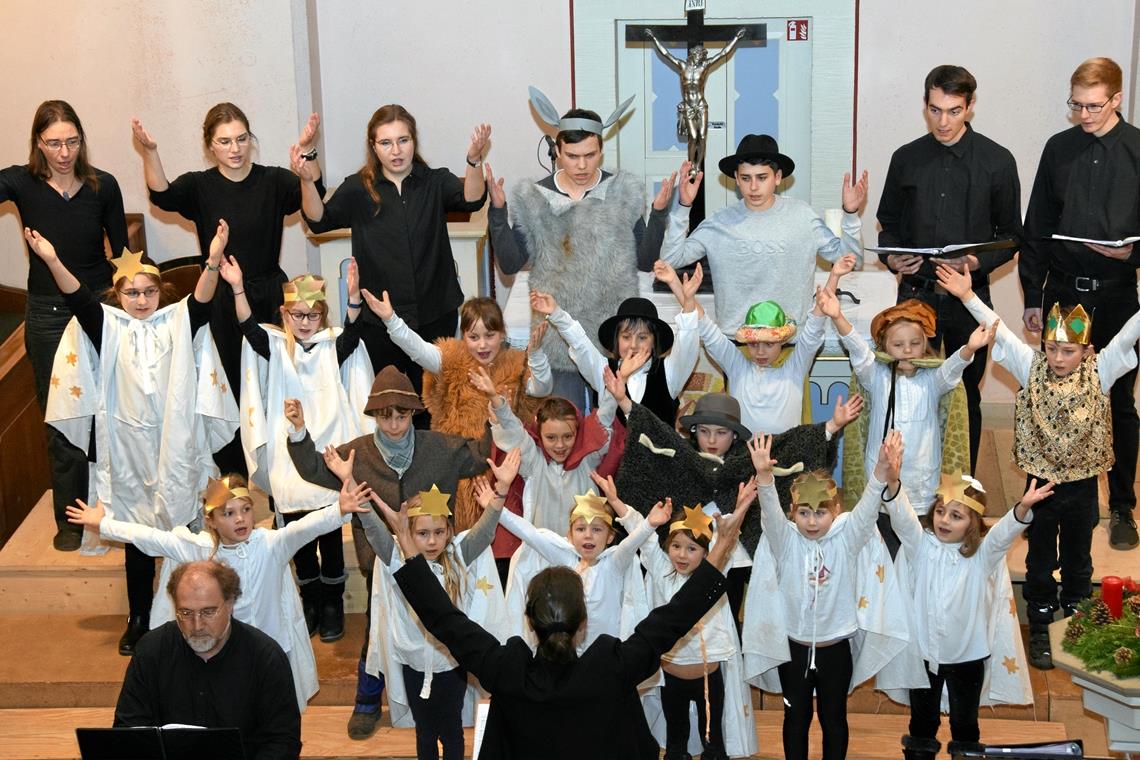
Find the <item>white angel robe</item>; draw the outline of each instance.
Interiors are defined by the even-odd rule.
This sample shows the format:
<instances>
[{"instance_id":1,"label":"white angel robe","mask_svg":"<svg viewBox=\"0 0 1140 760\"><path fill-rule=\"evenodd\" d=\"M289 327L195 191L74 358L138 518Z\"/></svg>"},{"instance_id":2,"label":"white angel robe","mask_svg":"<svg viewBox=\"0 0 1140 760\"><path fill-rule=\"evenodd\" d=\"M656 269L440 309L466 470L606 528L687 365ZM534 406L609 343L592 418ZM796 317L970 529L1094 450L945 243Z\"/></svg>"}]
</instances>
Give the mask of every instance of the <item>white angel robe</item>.
<instances>
[{"instance_id":1,"label":"white angel robe","mask_svg":"<svg viewBox=\"0 0 1140 760\"><path fill-rule=\"evenodd\" d=\"M232 567L240 577L242 592L234 606L234 617L261 630L276 641L286 653L291 666L299 708L303 713L309 698L319 690L315 658L297 587L289 564L297 550L318 536L337 529L348 521L349 516L342 516L336 504L311 513L279 529L255 528L246 541L232 546L218 545L215 551L213 535L207 532L194 533L183 527L162 531L105 517L99 527L104 538L131 543L147 555L165 558L150 615L150 626L154 628L174 619L173 599L165 591L170 576L179 564L213 558Z\"/></svg>"},{"instance_id":2,"label":"white angel robe","mask_svg":"<svg viewBox=\"0 0 1140 760\"><path fill-rule=\"evenodd\" d=\"M95 430L96 454L92 491L118 519L162 529L186 525L199 515L200 497L210 476L218 473L211 455L231 440L237 427L237 408L209 329L200 329L192 339L187 303L185 298L143 319L132 318L120 309L104 305L101 345L98 353L76 318L67 325L55 357L45 420L61 431L71 444L88 453L92 423Z\"/></svg>"},{"instance_id":3,"label":"white angel robe","mask_svg":"<svg viewBox=\"0 0 1140 760\"><path fill-rule=\"evenodd\" d=\"M384 674L391 722L394 727L413 727L414 723L403 679L402 665L406 665L425 674L424 689L430 689L431 674L453 670L459 666L446 647L428 632L407 602L393 575L405 562L398 546L394 545L387 563L378 557L373 567L372 599L366 670L373 675ZM466 535L465 531L453 537L446 549L451 563L463 572L461 597L455 604L469 619L478 624L502 642L507 638L504 596L490 546L466 566L458 549ZM474 725L474 705L484 696L473 676L469 677L462 713L463 726ZM444 582L442 564L428 561L442 586Z\"/></svg>"},{"instance_id":4,"label":"white angel robe","mask_svg":"<svg viewBox=\"0 0 1140 760\"><path fill-rule=\"evenodd\" d=\"M284 417L284 400L291 398L301 399L306 426L319 452L329 445L338 445L375 430L375 421L363 412L373 379L372 366L363 343L338 367L336 340L342 328L323 329L311 339L309 351L296 342L291 361L286 352L286 335L279 326L262 325L268 337L271 357L266 362L247 341L243 341L241 364L244 380L241 390L241 438L251 480L273 497L280 527L282 514L317 509L337 499L336 492L311 483L300 476L292 462L287 446L291 425Z\"/></svg>"}]
</instances>

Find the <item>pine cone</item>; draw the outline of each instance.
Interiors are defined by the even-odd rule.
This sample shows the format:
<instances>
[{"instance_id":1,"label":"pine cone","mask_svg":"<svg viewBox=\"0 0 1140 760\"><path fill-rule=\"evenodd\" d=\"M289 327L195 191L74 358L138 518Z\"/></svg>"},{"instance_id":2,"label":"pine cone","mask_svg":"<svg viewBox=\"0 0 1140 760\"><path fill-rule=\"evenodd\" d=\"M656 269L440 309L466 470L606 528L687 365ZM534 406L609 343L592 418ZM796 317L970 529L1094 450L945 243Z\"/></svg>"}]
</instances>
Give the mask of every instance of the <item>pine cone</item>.
<instances>
[{"instance_id":1,"label":"pine cone","mask_svg":"<svg viewBox=\"0 0 1140 760\"><path fill-rule=\"evenodd\" d=\"M1134 654L1132 649L1122 646L1115 650L1114 655L1114 661L1119 665L1128 665L1133 659Z\"/></svg>"},{"instance_id":2,"label":"pine cone","mask_svg":"<svg viewBox=\"0 0 1140 760\"><path fill-rule=\"evenodd\" d=\"M1132 613L1136 617L1140 618L1140 594L1136 594L1129 597L1125 601L1126 606Z\"/></svg>"},{"instance_id":3,"label":"pine cone","mask_svg":"<svg viewBox=\"0 0 1140 760\"><path fill-rule=\"evenodd\" d=\"M1069 643L1074 643L1084 635L1085 631L1085 627L1082 623L1075 621L1071 621L1067 627L1064 636L1065 641Z\"/></svg>"},{"instance_id":4,"label":"pine cone","mask_svg":"<svg viewBox=\"0 0 1140 760\"><path fill-rule=\"evenodd\" d=\"M1091 612L1091 619L1094 624L1100 626L1109 624L1112 620L1111 613L1106 603L1102 600L1097 600L1092 607Z\"/></svg>"}]
</instances>

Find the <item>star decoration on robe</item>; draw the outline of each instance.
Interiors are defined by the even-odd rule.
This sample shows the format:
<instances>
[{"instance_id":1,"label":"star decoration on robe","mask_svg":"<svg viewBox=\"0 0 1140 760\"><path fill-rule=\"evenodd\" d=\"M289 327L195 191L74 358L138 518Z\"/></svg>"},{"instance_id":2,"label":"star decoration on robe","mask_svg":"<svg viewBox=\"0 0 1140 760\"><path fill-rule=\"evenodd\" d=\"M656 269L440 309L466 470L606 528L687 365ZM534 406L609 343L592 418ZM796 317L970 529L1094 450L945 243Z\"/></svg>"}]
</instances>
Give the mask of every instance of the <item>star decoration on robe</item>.
<instances>
[{"instance_id":1,"label":"star decoration on robe","mask_svg":"<svg viewBox=\"0 0 1140 760\"><path fill-rule=\"evenodd\" d=\"M248 423L251 428L253 427L255 422L254 420L255 408L254 406L249 406L247 412L249 420Z\"/></svg>"},{"instance_id":2,"label":"star decoration on robe","mask_svg":"<svg viewBox=\"0 0 1140 760\"><path fill-rule=\"evenodd\" d=\"M419 491L420 504L408 510L408 517L429 516L447 517L452 514L448 506L448 502L452 494L441 492L435 483L429 491Z\"/></svg>"},{"instance_id":3,"label":"star decoration on robe","mask_svg":"<svg viewBox=\"0 0 1140 760\"><path fill-rule=\"evenodd\" d=\"M209 373L210 375L212 385L218 385L218 374L216 370L214 370Z\"/></svg>"},{"instance_id":4,"label":"star decoration on robe","mask_svg":"<svg viewBox=\"0 0 1140 760\"><path fill-rule=\"evenodd\" d=\"M252 369L247 369L245 373L245 378L246 382L252 382Z\"/></svg>"},{"instance_id":5,"label":"star decoration on robe","mask_svg":"<svg viewBox=\"0 0 1140 760\"><path fill-rule=\"evenodd\" d=\"M858 602L858 609L864 609L869 607L869 601L866 596L861 596Z\"/></svg>"},{"instance_id":6,"label":"star decoration on robe","mask_svg":"<svg viewBox=\"0 0 1140 760\"><path fill-rule=\"evenodd\" d=\"M73 396L79 398L82 396L83 392L82 388L78 386L71 386L69 393Z\"/></svg>"},{"instance_id":7,"label":"star decoration on robe","mask_svg":"<svg viewBox=\"0 0 1140 760\"><path fill-rule=\"evenodd\" d=\"M53 375L50 380L50 382L53 387L58 387L61 381L59 377Z\"/></svg>"},{"instance_id":8,"label":"star decoration on robe","mask_svg":"<svg viewBox=\"0 0 1140 760\"><path fill-rule=\"evenodd\" d=\"M1015 658L1006 655L1003 659L1003 665L1011 675L1020 669Z\"/></svg>"},{"instance_id":9,"label":"star decoration on robe","mask_svg":"<svg viewBox=\"0 0 1140 760\"><path fill-rule=\"evenodd\" d=\"M486 577L479 577L476 583L476 589L482 591L485 595L493 588L492 584L488 581Z\"/></svg>"},{"instance_id":10,"label":"star decoration on robe","mask_svg":"<svg viewBox=\"0 0 1140 760\"><path fill-rule=\"evenodd\" d=\"M227 385L223 382L220 386L220 392L224 395L227 391Z\"/></svg>"},{"instance_id":11,"label":"star decoration on robe","mask_svg":"<svg viewBox=\"0 0 1140 760\"><path fill-rule=\"evenodd\" d=\"M76 366L78 357L76 353L70 351L66 356L66 360L68 364L72 366Z\"/></svg>"},{"instance_id":12,"label":"star decoration on robe","mask_svg":"<svg viewBox=\"0 0 1140 760\"><path fill-rule=\"evenodd\" d=\"M1009 605L1009 611L1012 616L1016 617L1017 613L1016 604L1015 598L1011 595L1008 599Z\"/></svg>"},{"instance_id":13,"label":"star decoration on robe","mask_svg":"<svg viewBox=\"0 0 1140 760\"><path fill-rule=\"evenodd\" d=\"M885 567L882 563L876 566L875 574L881 584L885 581Z\"/></svg>"}]
</instances>

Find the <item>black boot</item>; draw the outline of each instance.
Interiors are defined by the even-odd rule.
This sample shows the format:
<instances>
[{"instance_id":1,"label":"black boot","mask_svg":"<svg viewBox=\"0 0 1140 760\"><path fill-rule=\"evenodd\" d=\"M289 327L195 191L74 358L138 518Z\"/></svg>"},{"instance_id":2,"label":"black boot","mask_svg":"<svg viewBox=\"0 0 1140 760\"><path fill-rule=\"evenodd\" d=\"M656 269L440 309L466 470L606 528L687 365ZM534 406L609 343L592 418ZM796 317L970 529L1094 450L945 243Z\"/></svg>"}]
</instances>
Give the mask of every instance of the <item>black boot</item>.
<instances>
[{"instance_id":1,"label":"black boot","mask_svg":"<svg viewBox=\"0 0 1140 760\"><path fill-rule=\"evenodd\" d=\"M948 753L952 759L956 758L964 752L969 752L980 753L985 750L985 745L978 742L956 741L950 741L947 746Z\"/></svg>"},{"instance_id":2,"label":"black boot","mask_svg":"<svg viewBox=\"0 0 1140 760\"><path fill-rule=\"evenodd\" d=\"M1049 636L1049 626L1053 620L1055 609L1053 605L1043 606L1027 605L1027 612L1029 623L1029 651L1028 656L1031 665L1040 670L1048 670L1054 668L1051 652L1051 646Z\"/></svg>"},{"instance_id":3,"label":"black boot","mask_svg":"<svg viewBox=\"0 0 1140 760\"><path fill-rule=\"evenodd\" d=\"M345 582L330 583L322 579L320 584L321 592L321 602L319 626L320 641L328 643L336 641L344 637L344 612L343 597L345 586Z\"/></svg>"},{"instance_id":4,"label":"black boot","mask_svg":"<svg viewBox=\"0 0 1140 760\"><path fill-rule=\"evenodd\" d=\"M941 748L941 744L937 739L931 738L914 737L909 735L902 736L903 755L906 760L935 760L937 754Z\"/></svg>"},{"instance_id":5,"label":"black boot","mask_svg":"<svg viewBox=\"0 0 1140 760\"><path fill-rule=\"evenodd\" d=\"M127 628L119 640L118 649L120 655L127 656L133 656L137 643L141 638L149 629L149 615L131 615L128 620Z\"/></svg>"},{"instance_id":6,"label":"black boot","mask_svg":"<svg viewBox=\"0 0 1140 760\"><path fill-rule=\"evenodd\" d=\"M298 582L304 616L310 637L316 634L319 626L321 597L322 589L318 578L313 578Z\"/></svg>"}]
</instances>

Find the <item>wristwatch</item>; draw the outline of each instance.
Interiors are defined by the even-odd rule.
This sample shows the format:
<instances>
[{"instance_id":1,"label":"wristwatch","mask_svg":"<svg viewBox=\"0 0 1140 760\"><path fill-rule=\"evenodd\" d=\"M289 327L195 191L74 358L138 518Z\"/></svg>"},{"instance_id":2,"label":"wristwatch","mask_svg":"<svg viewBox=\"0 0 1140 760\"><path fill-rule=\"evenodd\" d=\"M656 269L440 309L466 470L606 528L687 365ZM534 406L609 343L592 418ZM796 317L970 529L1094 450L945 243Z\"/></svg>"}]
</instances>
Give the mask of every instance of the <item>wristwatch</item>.
<instances>
[{"instance_id":1,"label":"wristwatch","mask_svg":"<svg viewBox=\"0 0 1140 760\"><path fill-rule=\"evenodd\" d=\"M472 162L469 158L465 158L467 165L473 168L479 168L483 163L482 159L476 160L478 161Z\"/></svg>"},{"instance_id":2,"label":"wristwatch","mask_svg":"<svg viewBox=\"0 0 1140 760\"><path fill-rule=\"evenodd\" d=\"M313 147L309 152L301 154L301 158L307 161L313 161L317 159L318 155L318 151L316 147Z\"/></svg>"}]
</instances>

